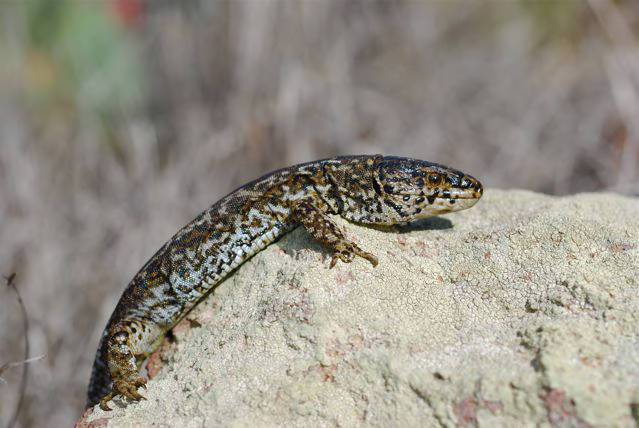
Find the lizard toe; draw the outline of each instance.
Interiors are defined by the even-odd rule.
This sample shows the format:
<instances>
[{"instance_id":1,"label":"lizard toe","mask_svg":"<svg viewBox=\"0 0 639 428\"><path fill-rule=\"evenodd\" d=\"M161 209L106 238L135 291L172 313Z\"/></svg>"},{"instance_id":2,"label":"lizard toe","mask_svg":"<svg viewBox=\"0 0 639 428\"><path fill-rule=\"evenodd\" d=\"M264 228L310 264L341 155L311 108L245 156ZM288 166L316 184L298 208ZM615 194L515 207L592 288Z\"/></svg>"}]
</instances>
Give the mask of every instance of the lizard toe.
<instances>
[{"instance_id":1,"label":"lizard toe","mask_svg":"<svg viewBox=\"0 0 639 428\"><path fill-rule=\"evenodd\" d=\"M129 399L136 401L139 401L146 398L137 392L137 388L133 386L127 389L123 394L125 396Z\"/></svg>"},{"instance_id":2,"label":"lizard toe","mask_svg":"<svg viewBox=\"0 0 639 428\"><path fill-rule=\"evenodd\" d=\"M359 251L357 255L367 260L371 263L374 268L378 265L378 260L376 256L370 253L362 251Z\"/></svg>"},{"instance_id":3,"label":"lizard toe","mask_svg":"<svg viewBox=\"0 0 639 428\"><path fill-rule=\"evenodd\" d=\"M104 411L111 411L112 409L108 406L108 402L114 397L114 393L115 392L111 391L100 400L99 407Z\"/></svg>"},{"instance_id":4,"label":"lizard toe","mask_svg":"<svg viewBox=\"0 0 639 428\"><path fill-rule=\"evenodd\" d=\"M338 260L340 260L345 263L351 263L354 258L354 253L353 253L349 251L336 251L333 256L331 260L330 268L334 267L336 264Z\"/></svg>"},{"instance_id":5,"label":"lizard toe","mask_svg":"<svg viewBox=\"0 0 639 428\"><path fill-rule=\"evenodd\" d=\"M131 400L135 401L139 401L145 398L136 391L140 387L146 388L146 380L140 376L138 376L131 380L119 380L114 383L114 389L117 390L117 393Z\"/></svg>"},{"instance_id":6,"label":"lizard toe","mask_svg":"<svg viewBox=\"0 0 639 428\"><path fill-rule=\"evenodd\" d=\"M137 377L132 383L136 388L141 387L143 387L145 390L146 388L146 383L147 381L142 377Z\"/></svg>"}]
</instances>

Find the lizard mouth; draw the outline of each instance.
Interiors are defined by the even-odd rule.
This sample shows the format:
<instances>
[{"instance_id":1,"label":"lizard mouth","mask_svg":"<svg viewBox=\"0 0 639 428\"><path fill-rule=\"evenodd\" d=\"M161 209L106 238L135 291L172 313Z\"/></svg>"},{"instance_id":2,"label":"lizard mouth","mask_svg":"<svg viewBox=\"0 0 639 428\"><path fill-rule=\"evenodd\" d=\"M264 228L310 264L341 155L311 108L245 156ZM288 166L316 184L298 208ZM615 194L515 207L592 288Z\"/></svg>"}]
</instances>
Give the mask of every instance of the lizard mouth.
<instances>
[{"instance_id":1,"label":"lizard mouth","mask_svg":"<svg viewBox=\"0 0 639 428\"><path fill-rule=\"evenodd\" d=\"M452 194L448 197L440 195L436 196L435 195L435 199L440 199L444 200L448 199L461 200L471 200L478 199L481 197L474 194L464 194L462 195Z\"/></svg>"},{"instance_id":2,"label":"lizard mouth","mask_svg":"<svg viewBox=\"0 0 639 428\"><path fill-rule=\"evenodd\" d=\"M463 210L471 207L477 203L481 197L483 192L480 186L478 191L473 188L468 189L458 188L452 188L435 190L431 196L426 198L427 210L433 212L442 213Z\"/></svg>"},{"instance_id":3,"label":"lizard mouth","mask_svg":"<svg viewBox=\"0 0 639 428\"><path fill-rule=\"evenodd\" d=\"M483 186L478 180L469 177L464 179L461 187L451 187L440 191L436 190L434 197L444 199L480 199L483 194Z\"/></svg>"},{"instance_id":4,"label":"lizard mouth","mask_svg":"<svg viewBox=\"0 0 639 428\"><path fill-rule=\"evenodd\" d=\"M438 200L475 200L481 198L484 189L480 186L477 188L465 189L455 188L440 190L435 190L430 197Z\"/></svg>"}]
</instances>

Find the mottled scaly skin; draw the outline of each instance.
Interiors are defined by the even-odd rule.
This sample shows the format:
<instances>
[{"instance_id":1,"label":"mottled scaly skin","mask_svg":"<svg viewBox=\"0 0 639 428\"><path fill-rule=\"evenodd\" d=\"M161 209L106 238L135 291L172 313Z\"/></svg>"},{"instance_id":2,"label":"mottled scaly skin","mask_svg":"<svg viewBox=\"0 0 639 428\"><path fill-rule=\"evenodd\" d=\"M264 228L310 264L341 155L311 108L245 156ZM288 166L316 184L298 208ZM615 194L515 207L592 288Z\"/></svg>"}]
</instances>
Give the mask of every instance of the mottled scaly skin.
<instances>
[{"instance_id":1,"label":"mottled scaly skin","mask_svg":"<svg viewBox=\"0 0 639 428\"><path fill-rule=\"evenodd\" d=\"M377 258L347 239L328 214L336 214L357 223L390 225L472 207L481 196L483 189L479 181L464 173L438 164L407 158L364 155L341 157L310 162L275 171L243 186L218 201L179 231L137 273L124 292L114 311L102 336L95 360L88 392L88 406L99 402L102 409L109 410L107 402L119 394L135 401L143 398L136 390L147 382L138 373L139 365L155 348L164 335L213 288L235 268L283 234L301 225L315 238L333 251L330 268L338 261L349 262L357 255L377 265Z\"/></svg>"}]
</instances>

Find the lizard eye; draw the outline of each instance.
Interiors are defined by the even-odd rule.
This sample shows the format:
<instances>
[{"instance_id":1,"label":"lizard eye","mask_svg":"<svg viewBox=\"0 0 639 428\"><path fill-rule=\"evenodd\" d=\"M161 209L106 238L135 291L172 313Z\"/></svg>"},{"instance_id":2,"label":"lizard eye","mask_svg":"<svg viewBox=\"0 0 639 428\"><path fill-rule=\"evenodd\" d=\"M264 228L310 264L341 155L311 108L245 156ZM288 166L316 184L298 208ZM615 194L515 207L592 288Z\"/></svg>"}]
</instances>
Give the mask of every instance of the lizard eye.
<instances>
[{"instance_id":1,"label":"lizard eye","mask_svg":"<svg viewBox=\"0 0 639 428\"><path fill-rule=\"evenodd\" d=\"M441 179L441 175L436 173L431 173L428 175L428 179L430 183L435 185L440 183Z\"/></svg>"}]
</instances>

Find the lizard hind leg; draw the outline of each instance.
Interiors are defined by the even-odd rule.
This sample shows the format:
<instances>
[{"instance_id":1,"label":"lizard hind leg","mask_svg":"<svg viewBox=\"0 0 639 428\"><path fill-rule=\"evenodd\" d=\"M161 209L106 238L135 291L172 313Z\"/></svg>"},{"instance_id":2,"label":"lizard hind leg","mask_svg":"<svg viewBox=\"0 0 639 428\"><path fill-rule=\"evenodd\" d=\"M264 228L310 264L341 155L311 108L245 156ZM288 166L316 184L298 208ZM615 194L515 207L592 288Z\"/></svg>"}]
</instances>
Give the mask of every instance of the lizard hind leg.
<instances>
[{"instance_id":1,"label":"lizard hind leg","mask_svg":"<svg viewBox=\"0 0 639 428\"><path fill-rule=\"evenodd\" d=\"M120 395L134 401L139 401L145 398L137 392L138 387L142 387L146 389L146 380L138 374L137 362L136 358L131 350L130 333L126 331L126 327L124 327L110 336L107 345L107 354L108 368L111 374L112 380L112 390L100 400L100 407L105 411L110 410L107 403L116 396Z\"/></svg>"},{"instance_id":2,"label":"lizard hind leg","mask_svg":"<svg viewBox=\"0 0 639 428\"><path fill-rule=\"evenodd\" d=\"M297 203L293 211L294 220L302 224L311 236L327 247L333 250L333 256L330 264L330 268L334 267L338 260L349 263L353 260L355 256L359 256L367 260L374 266L378 265L378 260L376 256L363 250L355 243L347 239L336 223L319 208L307 201Z\"/></svg>"}]
</instances>

